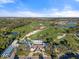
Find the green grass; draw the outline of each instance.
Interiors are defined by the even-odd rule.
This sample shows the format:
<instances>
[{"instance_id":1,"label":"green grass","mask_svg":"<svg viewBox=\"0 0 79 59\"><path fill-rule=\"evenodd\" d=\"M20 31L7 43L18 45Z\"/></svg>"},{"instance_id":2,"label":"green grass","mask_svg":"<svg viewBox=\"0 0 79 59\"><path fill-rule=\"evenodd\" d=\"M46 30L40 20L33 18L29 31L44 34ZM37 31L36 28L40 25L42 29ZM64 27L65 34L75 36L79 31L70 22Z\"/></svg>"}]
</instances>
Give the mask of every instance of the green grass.
<instances>
[{"instance_id":1,"label":"green grass","mask_svg":"<svg viewBox=\"0 0 79 59\"><path fill-rule=\"evenodd\" d=\"M34 22L34 20L31 24L25 25L24 26L13 29L12 32L18 32L22 38L25 34L26 34L36 29L33 28L40 26L41 23L43 26L48 26L50 24L47 22Z\"/></svg>"},{"instance_id":2,"label":"green grass","mask_svg":"<svg viewBox=\"0 0 79 59\"><path fill-rule=\"evenodd\" d=\"M56 42L59 43L61 46L62 47L62 45L60 44L60 41L61 39L57 39L57 36L60 36L60 34L66 32L66 30L64 28L55 28L55 27L51 27L50 25L46 30L43 30L44 31L39 32L31 36L30 36L31 39L41 39L44 40L45 42L46 38L50 38L51 37L52 38L52 42L53 42L53 39ZM66 33L68 35L62 39L66 39L67 41L71 45L68 48L72 48L72 50L73 52L77 52L77 50L79 45L78 42L76 41L76 37L74 36L74 33L72 33L72 34L71 33ZM64 48L63 48L63 51L61 53L65 53L68 52L68 50ZM70 35L71 34L71 35ZM64 46L65 47L65 46Z\"/></svg>"},{"instance_id":3,"label":"green grass","mask_svg":"<svg viewBox=\"0 0 79 59\"><path fill-rule=\"evenodd\" d=\"M21 36L22 37L27 33L28 33L34 30L34 27L39 26L38 22L32 22L31 24L20 27L13 29L12 32L18 32Z\"/></svg>"},{"instance_id":4,"label":"green grass","mask_svg":"<svg viewBox=\"0 0 79 59\"><path fill-rule=\"evenodd\" d=\"M61 34L64 30L60 28L61 29L56 29L53 27L48 27L48 28L42 31L37 33L34 35L30 36L31 39L35 39L40 38L44 39L48 37L53 37L51 38L56 40L58 35L59 35L60 32Z\"/></svg>"},{"instance_id":5,"label":"green grass","mask_svg":"<svg viewBox=\"0 0 79 59\"><path fill-rule=\"evenodd\" d=\"M20 44L17 50L17 55L22 56L27 56L29 54L30 50L30 48L24 44Z\"/></svg>"},{"instance_id":6,"label":"green grass","mask_svg":"<svg viewBox=\"0 0 79 59\"><path fill-rule=\"evenodd\" d=\"M66 40L70 43L70 47L74 49L75 50L77 50L77 48L79 45L77 41L76 40L76 36L75 38L74 34L70 35L68 35L66 36Z\"/></svg>"}]
</instances>

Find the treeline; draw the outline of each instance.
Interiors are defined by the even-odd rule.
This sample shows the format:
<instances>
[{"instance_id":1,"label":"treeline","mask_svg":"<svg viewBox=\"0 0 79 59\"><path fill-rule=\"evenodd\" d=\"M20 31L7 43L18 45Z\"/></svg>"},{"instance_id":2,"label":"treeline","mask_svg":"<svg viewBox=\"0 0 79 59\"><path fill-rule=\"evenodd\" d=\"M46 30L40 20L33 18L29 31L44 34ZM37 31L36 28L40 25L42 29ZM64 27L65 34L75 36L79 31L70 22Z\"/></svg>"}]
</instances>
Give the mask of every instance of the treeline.
<instances>
[{"instance_id":1,"label":"treeline","mask_svg":"<svg viewBox=\"0 0 79 59\"><path fill-rule=\"evenodd\" d=\"M7 19L5 19L1 20L0 18L0 28L4 28L5 27L10 28L14 28L25 25L30 23L30 21L22 19L16 19L18 20L14 19L13 20Z\"/></svg>"},{"instance_id":2,"label":"treeline","mask_svg":"<svg viewBox=\"0 0 79 59\"><path fill-rule=\"evenodd\" d=\"M13 29L27 25L31 23L32 21L33 20L21 19L14 19L16 18L13 19L9 18L11 19L4 18L0 18L0 55L10 44L17 38L18 34L17 32L12 32Z\"/></svg>"}]
</instances>

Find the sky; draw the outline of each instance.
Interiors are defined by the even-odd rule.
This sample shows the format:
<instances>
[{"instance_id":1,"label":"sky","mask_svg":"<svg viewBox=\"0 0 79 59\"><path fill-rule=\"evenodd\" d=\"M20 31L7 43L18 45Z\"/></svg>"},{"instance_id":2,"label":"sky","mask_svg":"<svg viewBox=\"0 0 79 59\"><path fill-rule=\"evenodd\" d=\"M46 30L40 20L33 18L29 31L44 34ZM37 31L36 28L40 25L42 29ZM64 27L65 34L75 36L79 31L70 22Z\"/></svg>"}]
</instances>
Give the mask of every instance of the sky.
<instances>
[{"instance_id":1,"label":"sky","mask_svg":"<svg viewBox=\"0 0 79 59\"><path fill-rule=\"evenodd\" d=\"M0 0L0 17L79 17L79 0Z\"/></svg>"}]
</instances>

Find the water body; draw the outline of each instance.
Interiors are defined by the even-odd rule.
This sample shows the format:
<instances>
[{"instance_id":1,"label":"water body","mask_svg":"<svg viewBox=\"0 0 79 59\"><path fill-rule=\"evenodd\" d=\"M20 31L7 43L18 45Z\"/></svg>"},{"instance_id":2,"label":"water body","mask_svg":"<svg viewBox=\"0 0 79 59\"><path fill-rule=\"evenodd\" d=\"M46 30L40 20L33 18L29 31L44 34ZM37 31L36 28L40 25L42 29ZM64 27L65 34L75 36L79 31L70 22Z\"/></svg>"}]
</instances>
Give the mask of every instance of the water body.
<instances>
[{"instance_id":1,"label":"water body","mask_svg":"<svg viewBox=\"0 0 79 59\"><path fill-rule=\"evenodd\" d=\"M66 27L71 28L72 28L76 27L77 23L78 22L71 21L67 23Z\"/></svg>"},{"instance_id":2,"label":"water body","mask_svg":"<svg viewBox=\"0 0 79 59\"><path fill-rule=\"evenodd\" d=\"M67 53L66 54L59 57L59 59L69 59L73 57L73 58L78 59L79 59L79 54Z\"/></svg>"},{"instance_id":3,"label":"water body","mask_svg":"<svg viewBox=\"0 0 79 59\"><path fill-rule=\"evenodd\" d=\"M17 32L11 32L11 34L16 35L19 33Z\"/></svg>"},{"instance_id":4,"label":"water body","mask_svg":"<svg viewBox=\"0 0 79 59\"><path fill-rule=\"evenodd\" d=\"M62 27L60 28L79 28L79 26L77 26L77 22L73 21L69 21L67 24L63 25L64 24L55 26L58 28Z\"/></svg>"}]
</instances>

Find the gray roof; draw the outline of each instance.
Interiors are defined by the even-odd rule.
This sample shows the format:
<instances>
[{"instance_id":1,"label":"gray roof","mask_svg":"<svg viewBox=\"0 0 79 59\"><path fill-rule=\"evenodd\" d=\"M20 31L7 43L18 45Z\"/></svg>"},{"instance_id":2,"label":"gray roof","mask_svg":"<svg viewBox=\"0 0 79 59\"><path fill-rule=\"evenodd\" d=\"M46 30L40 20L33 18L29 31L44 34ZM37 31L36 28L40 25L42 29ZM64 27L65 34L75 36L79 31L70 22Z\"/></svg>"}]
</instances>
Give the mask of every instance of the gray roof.
<instances>
[{"instance_id":1,"label":"gray roof","mask_svg":"<svg viewBox=\"0 0 79 59\"><path fill-rule=\"evenodd\" d=\"M3 52L2 57L9 57L14 49L14 47L12 46L10 46Z\"/></svg>"}]
</instances>

